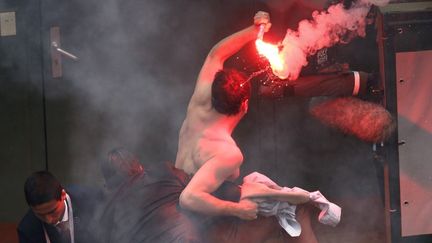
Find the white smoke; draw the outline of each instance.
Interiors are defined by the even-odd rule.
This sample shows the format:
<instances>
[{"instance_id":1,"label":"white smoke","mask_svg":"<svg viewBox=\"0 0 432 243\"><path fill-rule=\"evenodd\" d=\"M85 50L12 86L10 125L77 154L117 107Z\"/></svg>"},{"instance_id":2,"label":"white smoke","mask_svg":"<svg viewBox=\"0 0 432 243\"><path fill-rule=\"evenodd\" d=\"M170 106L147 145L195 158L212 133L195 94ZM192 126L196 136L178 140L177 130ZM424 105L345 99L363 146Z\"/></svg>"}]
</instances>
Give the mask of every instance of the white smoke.
<instances>
[{"instance_id":1,"label":"white smoke","mask_svg":"<svg viewBox=\"0 0 432 243\"><path fill-rule=\"evenodd\" d=\"M314 54L319 50L323 48L330 47L336 44L345 42L344 38L347 34L350 38L358 36L365 37L366 17L372 5L383 6L388 4L389 0L362 0L353 4L351 8L345 9L342 3L330 6L326 11L315 11L312 15L312 20L303 20L299 23L297 32L289 29L282 43L283 48L279 54L284 61L284 68L281 70L275 70L275 74L281 78L286 79L293 80L297 79L302 68L308 64L307 57Z\"/></svg>"}]
</instances>

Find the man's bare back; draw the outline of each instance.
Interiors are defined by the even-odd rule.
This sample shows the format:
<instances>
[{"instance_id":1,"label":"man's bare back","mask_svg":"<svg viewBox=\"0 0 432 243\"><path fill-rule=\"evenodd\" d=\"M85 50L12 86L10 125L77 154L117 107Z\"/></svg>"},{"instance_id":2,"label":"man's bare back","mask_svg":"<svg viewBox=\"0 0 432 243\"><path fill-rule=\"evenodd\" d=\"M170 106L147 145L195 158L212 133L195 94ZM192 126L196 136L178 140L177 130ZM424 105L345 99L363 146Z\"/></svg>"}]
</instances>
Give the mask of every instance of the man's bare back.
<instances>
[{"instance_id":1,"label":"man's bare back","mask_svg":"<svg viewBox=\"0 0 432 243\"><path fill-rule=\"evenodd\" d=\"M187 116L182 125L179 135L178 151L175 164L176 167L183 170L189 174L195 174L200 167L210 159L222 153L226 153L227 150L240 150L231 136L229 129L227 131L227 126L232 126L231 123L236 123L242 118L237 116L227 119L226 116L219 114L213 108L208 109L204 107L197 106L194 110L189 110ZM235 170L230 179L235 179L238 174Z\"/></svg>"}]
</instances>

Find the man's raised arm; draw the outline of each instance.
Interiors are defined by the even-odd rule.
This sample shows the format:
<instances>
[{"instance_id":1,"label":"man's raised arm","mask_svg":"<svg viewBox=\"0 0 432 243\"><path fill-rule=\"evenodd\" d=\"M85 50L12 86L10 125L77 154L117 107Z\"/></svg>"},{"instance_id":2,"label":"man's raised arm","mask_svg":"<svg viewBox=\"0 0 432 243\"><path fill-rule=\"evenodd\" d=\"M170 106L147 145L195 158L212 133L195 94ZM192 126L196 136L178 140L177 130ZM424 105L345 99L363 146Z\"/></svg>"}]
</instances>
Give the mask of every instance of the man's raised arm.
<instances>
[{"instance_id":1,"label":"man's raised arm","mask_svg":"<svg viewBox=\"0 0 432 243\"><path fill-rule=\"evenodd\" d=\"M223 68L223 63L230 57L240 50L247 43L256 39L260 28L260 25L264 25L264 32L267 32L271 26L269 14L262 11L260 11L255 14L254 19L254 24L227 37L218 42L211 50L208 55L201 70L198 80L198 82L212 82L214 77L215 73Z\"/></svg>"}]
</instances>

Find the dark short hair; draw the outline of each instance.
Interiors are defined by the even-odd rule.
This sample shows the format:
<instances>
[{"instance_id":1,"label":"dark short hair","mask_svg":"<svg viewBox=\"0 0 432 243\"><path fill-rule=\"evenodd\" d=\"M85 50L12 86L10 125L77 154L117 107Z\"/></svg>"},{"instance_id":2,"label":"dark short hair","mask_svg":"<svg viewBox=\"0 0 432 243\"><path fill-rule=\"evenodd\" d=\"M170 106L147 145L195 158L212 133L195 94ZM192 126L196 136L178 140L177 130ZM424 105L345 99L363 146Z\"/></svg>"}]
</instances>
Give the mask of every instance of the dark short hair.
<instances>
[{"instance_id":1,"label":"dark short hair","mask_svg":"<svg viewBox=\"0 0 432 243\"><path fill-rule=\"evenodd\" d=\"M212 105L219 113L227 115L235 115L239 113L242 102L250 98L251 89L250 84L247 79L246 75L234 69L225 69L216 73L214 81L212 85Z\"/></svg>"},{"instance_id":2,"label":"dark short hair","mask_svg":"<svg viewBox=\"0 0 432 243\"><path fill-rule=\"evenodd\" d=\"M48 171L39 171L35 172L28 177L24 185L24 189L26 201L29 206L34 206L42 204L48 202L52 200L60 200L63 188L59 181Z\"/></svg>"},{"instance_id":3,"label":"dark short hair","mask_svg":"<svg viewBox=\"0 0 432 243\"><path fill-rule=\"evenodd\" d=\"M138 158L132 153L124 148L120 147L119 148L115 148L108 152L107 158L101 162L101 167L102 173L104 177L108 189L113 189L125 182L129 179L137 175L144 173L143 167Z\"/></svg>"}]
</instances>

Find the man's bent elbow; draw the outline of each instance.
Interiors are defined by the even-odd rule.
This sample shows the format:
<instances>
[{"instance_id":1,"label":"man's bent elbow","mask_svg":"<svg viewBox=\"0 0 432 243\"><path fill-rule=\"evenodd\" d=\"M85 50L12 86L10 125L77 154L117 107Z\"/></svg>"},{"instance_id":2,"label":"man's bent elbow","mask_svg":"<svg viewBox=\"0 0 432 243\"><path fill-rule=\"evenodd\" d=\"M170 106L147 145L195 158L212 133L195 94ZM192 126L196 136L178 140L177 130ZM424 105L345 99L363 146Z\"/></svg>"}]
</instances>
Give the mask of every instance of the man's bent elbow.
<instances>
[{"instance_id":1,"label":"man's bent elbow","mask_svg":"<svg viewBox=\"0 0 432 243\"><path fill-rule=\"evenodd\" d=\"M179 204L182 209L186 209L190 210L193 209L193 204L194 200L193 197L194 197L192 193L185 191L183 191L180 195L179 200Z\"/></svg>"}]
</instances>

